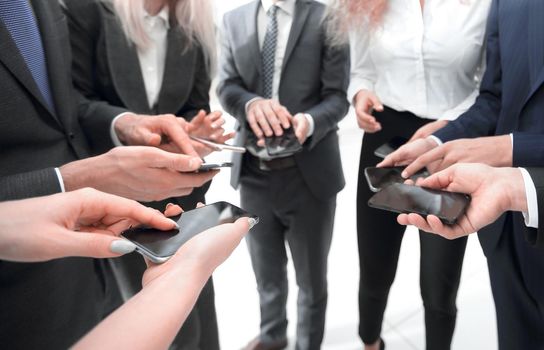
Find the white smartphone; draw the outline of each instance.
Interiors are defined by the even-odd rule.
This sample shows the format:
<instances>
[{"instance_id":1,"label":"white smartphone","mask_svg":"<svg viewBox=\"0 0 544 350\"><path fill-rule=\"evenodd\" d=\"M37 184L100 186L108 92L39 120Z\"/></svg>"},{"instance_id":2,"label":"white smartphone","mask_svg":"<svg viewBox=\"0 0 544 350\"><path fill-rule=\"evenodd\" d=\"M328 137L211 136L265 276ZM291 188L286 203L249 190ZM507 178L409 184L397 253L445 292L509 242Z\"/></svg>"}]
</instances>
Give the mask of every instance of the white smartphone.
<instances>
[{"instance_id":1,"label":"white smartphone","mask_svg":"<svg viewBox=\"0 0 544 350\"><path fill-rule=\"evenodd\" d=\"M247 150L243 147L235 146L226 144L222 144L198 137L192 136L190 136L191 139L195 141L199 142L211 148L215 151L221 151L225 150L230 151L237 153L245 153Z\"/></svg>"}]
</instances>

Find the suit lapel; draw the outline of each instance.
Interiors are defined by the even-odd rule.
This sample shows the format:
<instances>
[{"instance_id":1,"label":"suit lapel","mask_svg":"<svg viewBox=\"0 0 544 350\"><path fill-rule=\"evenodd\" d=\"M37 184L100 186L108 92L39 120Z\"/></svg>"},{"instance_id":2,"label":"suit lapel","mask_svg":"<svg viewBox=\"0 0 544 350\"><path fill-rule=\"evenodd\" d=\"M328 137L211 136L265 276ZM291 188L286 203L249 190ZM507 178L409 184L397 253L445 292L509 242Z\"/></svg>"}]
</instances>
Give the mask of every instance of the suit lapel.
<instances>
[{"instance_id":1,"label":"suit lapel","mask_svg":"<svg viewBox=\"0 0 544 350\"><path fill-rule=\"evenodd\" d=\"M112 78L116 91L126 107L135 112L149 114L151 113L149 106L142 73L140 67L136 46L128 40L123 31L119 21L114 13L110 3L104 2L103 5L109 9L109 13L105 19L105 28L106 48L108 64L111 71Z\"/></svg>"},{"instance_id":2,"label":"suit lapel","mask_svg":"<svg viewBox=\"0 0 544 350\"><path fill-rule=\"evenodd\" d=\"M540 0L529 1L528 22L529 27L528 36L528 44L529 50L528 55L530 79L531 88L525 104L531 97L541 86L544 82L544 22L541 15L544 13L544 2Z\"/></svg>"},{"instance_id":3,"label":"suit lapel","mask_svg":"<svg viewBox=\"0 0 544 350\"><path fill-rule=\"evenodd\" d=\"M56 121L56 119L45 101L32 75L25 62L10 34L1 21L0 23L0 61L28 91L49 113Z\"/></svg>"},{"instance_id":4,"label":"suit lapel","mask_svg":"<svg viewBox=\"0 0 544 350\"><path fill-rule=\"evenodd\" d=\"M249 42L249 55L252 57L258 73L261 74L262 67L261 66L261 55L259 43L258 26L258 14L261 4L261 0L256 0L253 7L250 7L251 14L246 17L246 23L247 33L250 33Z\"/></svg>"},{"instance_id":5,"label":"suit lapel","mask_svg":"<svg viewBox=\"0 0 544 350\"><path fill-rule=\"evenodd\" d=\"M290 32L285 54L282 66L282 73L293 51L302 32L305 23L308 16L310 7L308 1L304 0L297 0L296 4L293 22Z\"/></svg>"},{"instance_id":6,"label":"suit lapel","mask_svg":"<svg viewBox=\"0 0 544 350\"><path fill-rule=\"evenodd\" d=\"M193 74L193 70L196 65L196 49L186 50L185 45L187 41L182 31L176 26L172 26L168 32L167 42L168 46L166 56L162 87L159 95L158 106L158 113L173 113L180 110L187 99L192 85Z\"/></svg>"}]
</instances>

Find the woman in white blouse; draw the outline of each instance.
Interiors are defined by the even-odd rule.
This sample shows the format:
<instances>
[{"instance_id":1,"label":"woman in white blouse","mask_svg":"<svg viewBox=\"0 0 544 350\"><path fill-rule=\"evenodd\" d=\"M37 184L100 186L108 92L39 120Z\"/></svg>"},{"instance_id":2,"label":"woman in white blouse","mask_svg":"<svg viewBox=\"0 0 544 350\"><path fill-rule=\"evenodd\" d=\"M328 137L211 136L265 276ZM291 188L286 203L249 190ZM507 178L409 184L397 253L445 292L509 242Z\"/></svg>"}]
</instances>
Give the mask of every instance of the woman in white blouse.
<instances>
[{"instance_id":1,"label":"woman in white blouse","mask_svg":"<svg viewBox=\"0 0 544 350\"><path fill-rule=\"evenodd\" d=\"M485 26L491 0L335 0L331 5L332 40L341 39L343 34L350 32L350 42L352 49L352 72L348 96L355 108L358 124L365 132L361 153L357 199L357 222L360 269L359 309L360 315L359 333L366 350L384 348L380 335L389 290L395 276L404 227L397 224L395 214L369 208L367 202L371 194L363 173L365 167L373 166L381 160L373 154L374 150L394 137L400 136L413 139L426 137L460 115L472 105L478 93L478 82L484 68L484 46ZM467 239L451 241L420 231L421 258L420 283L425 313L427 349L449 349L456 321L456 298Z\"/></svg>"}]
</instances>

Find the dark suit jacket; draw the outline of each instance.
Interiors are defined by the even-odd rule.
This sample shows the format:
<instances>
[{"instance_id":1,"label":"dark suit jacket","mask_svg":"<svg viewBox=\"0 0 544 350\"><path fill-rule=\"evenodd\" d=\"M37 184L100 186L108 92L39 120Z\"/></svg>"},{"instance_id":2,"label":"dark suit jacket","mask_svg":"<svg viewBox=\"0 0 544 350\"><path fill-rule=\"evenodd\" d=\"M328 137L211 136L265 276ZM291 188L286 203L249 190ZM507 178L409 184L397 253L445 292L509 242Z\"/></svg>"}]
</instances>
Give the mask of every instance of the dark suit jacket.
<instances>
[{"instance_id":1,"label":"dark suit jacket","mask_svg":"<svg viewBox=\"0 0 544 350\"><path fill-rule=\"evenodd\" d=\"M315 124L314 134L304 144L303 151L295 155L295 159L305 181L316 198L329 199L344 187L344 180L338 145L337 124L347 113L349 106L345 93L349 78L349 47L334 48L328 45L325 38L325 26L323 22L324 5L311 0L297 0L294 18L284 59L279 92L279 102L287 108L293 115L297 113L309 113L314 118ZM239 120L240 126L237 143L243 146L248 131L252 132L246 122L245 104L252 98L261 96L263 92L257 26L257 15L261 1L254 1L225 14L222 32L222 57L220 67L220 80L217 91L224 109ZM238 185L241 167L241 156L235 156L231 182L235 189Z\"/></svg>"},{"instance_id":2,"label":"dark suit jacket","mask_svg":"<svg viewBox=\"0 0 544 350\"><path fill-rule=\"evenodd\" d=\"M130 43L122 29L121 24L115 13L111 3L98 0L65 0L65 11L68 21L73 59L73 79L75 87L88 99L109 105L125 108L135 113L151 115L156 114L174 114L190 120L202 109L209 112L209 93L211 81L204 59L202 49L198 46L187 47L188 38L173 21L167 35L167 51L163 81L157 105L153 108L149 107L136 47ZM205 193L210 183L193 191L190 198L178 199L171 199L148 205L153 205L162 210L167 202L176 202L187 208L193 208L198 201L203 201ZM101 153L108 150L113 146L107 138L92 144L93 151ZM106 119L103 127L109 127L109 123Z\"/></svg>"},{"instance_id":3,"label":"dark suit jacket","mask_svg":"<svg viewBox=\"0 0 544 350\"><path fill-rule=\"evenodd\" d=\"M527 168L527 170L531 176L531 177L536 188L538 205L539 226L538 230L536 229L532 229L528 230L527 234L527 238L530 243L540 248L544 248L544 166L539 168Z\"/></svg>"},{"instance_id":4,"label":"dark suit jacket","mask_svg":"<svg viewBox=\"0 0 544 350\"><path fill-rule=\"evenodd\" d=\"M24 61L6 28L0 20L0 138L0 200L12 199L51 194L60 191L59 183L53 168L89 155L86 136L92 139L98 134L85 134L83 129L92 124L97 116L111 119L122 110L85 101L72 89L70 69L71 60L66 19L59 8L57 0L31 0L42 35L53 98L55 105L55 112L48 109ZM101 317L101 305L98 301L103 297L104 288L93 259L62 259L45 263L23 264L0 262L0 343L3 347L12 349L53 348L67 348L92 327Z\"/></svg>"}]
</instances>

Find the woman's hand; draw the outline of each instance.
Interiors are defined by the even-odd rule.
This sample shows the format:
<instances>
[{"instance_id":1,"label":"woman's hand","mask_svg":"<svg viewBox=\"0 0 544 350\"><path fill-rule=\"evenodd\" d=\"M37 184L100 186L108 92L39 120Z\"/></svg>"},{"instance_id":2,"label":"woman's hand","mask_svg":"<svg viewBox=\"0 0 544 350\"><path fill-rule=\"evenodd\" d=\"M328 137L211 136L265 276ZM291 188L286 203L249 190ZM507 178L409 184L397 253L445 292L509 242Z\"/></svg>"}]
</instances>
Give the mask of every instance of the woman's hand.
<instances>
[{"instance_id":1,"label":"woman's hand","mask_svg":"<svg viewBox=\"0 0 544 350\"><path fill-rule=\"evenodd\" d=\"M363 89L358 92L354 99L354 106L358 124L361 129L368 133L373 133L377 132L381 130L381 125L372 114L372 110L375 110L381 112L383 111L383 106L381 102L377 96L371 91Z\"/></svg>"},{"instance_id":2,"label":"woman's hand","mask_svg":"<svg viewBox=\"0 0 544 350\"><path fill-rule=\"evenodd\" d=\"M186 130L189 135L205 139L222 144L231 139L235 136L235 132L225 133L225 129L222 127L226 121L222 116L222 112L216 111L208 114L202 109L190 122L186 123ZM192 141L192 145L200 156L203 157L214 151L210 148L198 142Z\"/></svg>"},{"instance_id":3,"label":"woman's hand","mask_svg":"<svg viewBox=\"0 0 544 350\"><path fill-rule=\"evenodd\" d=\"M136 224L143 224L163 230L169 230L175 228L177 224L152 208L148 208L135 201L100 192L89 188L57 194L51 196L1 203L0 208L0 258L4 260L27 262L45 261L57 258L76 256L102 258L119 256L133 251L135 247L132 243L118 237L121 232Z\"/></svg>"}]
</instances>

